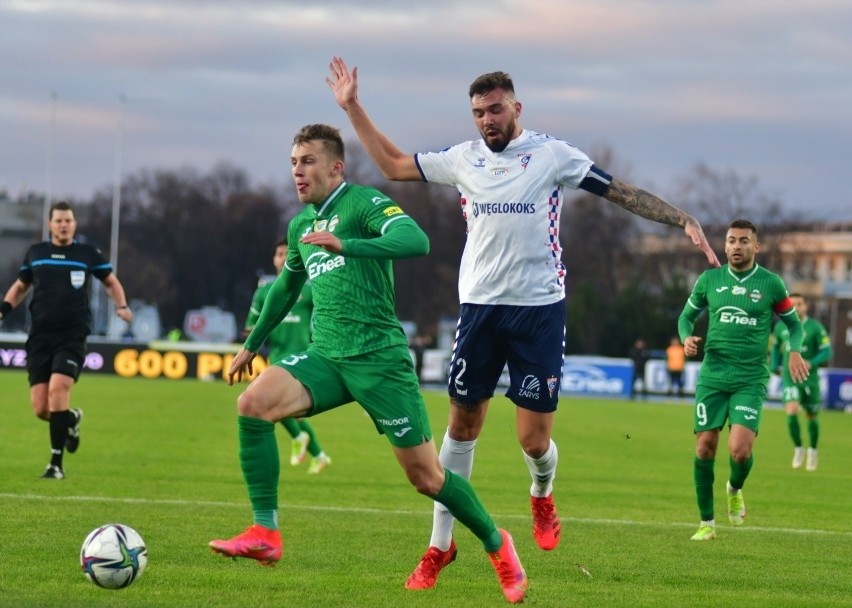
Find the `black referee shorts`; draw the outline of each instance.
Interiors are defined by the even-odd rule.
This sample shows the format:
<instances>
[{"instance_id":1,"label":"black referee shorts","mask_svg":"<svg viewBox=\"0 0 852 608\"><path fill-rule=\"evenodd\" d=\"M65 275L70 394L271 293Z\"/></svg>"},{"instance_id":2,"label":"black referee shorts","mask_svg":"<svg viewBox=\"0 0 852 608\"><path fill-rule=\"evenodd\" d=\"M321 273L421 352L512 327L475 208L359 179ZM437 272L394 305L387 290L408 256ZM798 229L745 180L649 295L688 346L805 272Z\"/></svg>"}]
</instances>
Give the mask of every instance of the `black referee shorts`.
<instances>
[{"instance_id":1,"label":"black referee shorts","mask_svg":"<svg viewBox=\"0 0 852 608\"><path fill-rule=\"evenodd\" d=\"M47 332L41 332L30 335L26 343L27 361L27 368L30 386L48 382L52 373L59 373L73 378L76 382L82 369L86 354L86 340L88 331L76 328L71 330Z\"/></svg>"}]
</instances>

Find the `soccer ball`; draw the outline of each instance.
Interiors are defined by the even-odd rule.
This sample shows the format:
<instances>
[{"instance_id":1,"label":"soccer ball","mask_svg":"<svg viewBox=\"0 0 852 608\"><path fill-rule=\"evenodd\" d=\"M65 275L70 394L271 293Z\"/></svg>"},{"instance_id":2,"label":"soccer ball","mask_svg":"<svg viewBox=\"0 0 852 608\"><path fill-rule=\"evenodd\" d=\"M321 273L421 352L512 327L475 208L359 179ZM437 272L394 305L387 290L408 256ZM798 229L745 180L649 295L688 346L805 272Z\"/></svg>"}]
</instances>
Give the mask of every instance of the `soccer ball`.
<instances>
[{"instance_id":1,"label":"soccer ball","mask_svg":"<svg viewBox=\"0 0 852 608\"><path fill-rule=\"evenodd\" d=\"M141 536L131 527L121 524L107 524L94 529L84 540L80 554L80 563L85 576L97 586L108 589L122 589L127 587L142 575L147 563L147 549Z\"/></svg>"}]
</instances>

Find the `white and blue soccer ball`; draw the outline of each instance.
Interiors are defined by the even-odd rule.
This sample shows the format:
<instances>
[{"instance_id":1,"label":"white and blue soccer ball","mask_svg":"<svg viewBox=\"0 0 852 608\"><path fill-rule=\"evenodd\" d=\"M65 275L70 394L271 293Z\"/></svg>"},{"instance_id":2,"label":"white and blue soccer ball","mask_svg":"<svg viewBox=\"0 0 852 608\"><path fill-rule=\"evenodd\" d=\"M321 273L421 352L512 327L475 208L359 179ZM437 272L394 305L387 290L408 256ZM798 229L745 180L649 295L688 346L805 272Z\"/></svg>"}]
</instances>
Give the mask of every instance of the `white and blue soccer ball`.
<instances>
[{"instance_id":1,"label":"white and blue soccer ball","mask_svg":"<svg viewBox=\"0 0 852 608\"><path fill-rule=\"evenodd\" d=\"M143 539L133 528L122 524L108 524L99 527L91 532L83 543L80 554L80 563L85 576L97 586L107 589L122 589L127 587L141 576L147 564L147 549Z\"/></svg>"}]
</instances>

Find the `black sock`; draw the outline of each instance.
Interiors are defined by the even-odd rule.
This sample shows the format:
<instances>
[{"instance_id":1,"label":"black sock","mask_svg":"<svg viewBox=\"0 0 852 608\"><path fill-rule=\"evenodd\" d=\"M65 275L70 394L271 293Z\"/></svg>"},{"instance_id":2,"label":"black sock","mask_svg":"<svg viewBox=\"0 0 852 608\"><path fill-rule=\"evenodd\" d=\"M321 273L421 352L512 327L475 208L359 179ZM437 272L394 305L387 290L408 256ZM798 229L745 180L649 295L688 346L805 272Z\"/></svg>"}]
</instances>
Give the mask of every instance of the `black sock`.
<instances>
[{"instance_id":1,"label":"black sock","mask_svg":"<svg viewBox=\"0 0 852 608\"><path fill-rule=\"evenodd\" d=\"M49 424L50 428L51 452L51 465L61 468L64 448L68 437L68 430L72 423L74 416L69 410L57 412L51 412Z\"/></svg>"}]
</instances>

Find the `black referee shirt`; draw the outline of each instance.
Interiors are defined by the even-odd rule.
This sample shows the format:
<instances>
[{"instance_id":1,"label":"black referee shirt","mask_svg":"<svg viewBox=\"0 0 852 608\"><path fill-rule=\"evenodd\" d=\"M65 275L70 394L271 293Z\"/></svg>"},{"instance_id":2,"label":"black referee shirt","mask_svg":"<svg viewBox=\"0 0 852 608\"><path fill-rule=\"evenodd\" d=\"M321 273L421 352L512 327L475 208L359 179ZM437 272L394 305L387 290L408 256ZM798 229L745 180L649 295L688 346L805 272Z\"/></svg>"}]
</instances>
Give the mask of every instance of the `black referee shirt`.
<instances>
[{"instance_id":1,"label":"black referee shirt","mask_svg":"<svg viewBox=\"0 0 852 608\"><path fill-rule=\"evenodd\" d=\"M85 328L88 334L91 330L91 315L89 293L90 275L102 281L112 272L112 266L95 246L74 241L69 246L56 246L50 240L30 246L20 270L19 279L26 284L32 284L33 291L30 309L32 320L32 333L80 328Z\"/></svg>"}]
</instances>

